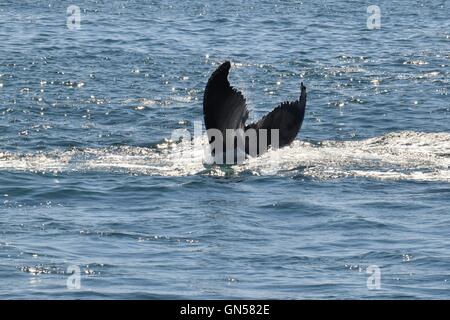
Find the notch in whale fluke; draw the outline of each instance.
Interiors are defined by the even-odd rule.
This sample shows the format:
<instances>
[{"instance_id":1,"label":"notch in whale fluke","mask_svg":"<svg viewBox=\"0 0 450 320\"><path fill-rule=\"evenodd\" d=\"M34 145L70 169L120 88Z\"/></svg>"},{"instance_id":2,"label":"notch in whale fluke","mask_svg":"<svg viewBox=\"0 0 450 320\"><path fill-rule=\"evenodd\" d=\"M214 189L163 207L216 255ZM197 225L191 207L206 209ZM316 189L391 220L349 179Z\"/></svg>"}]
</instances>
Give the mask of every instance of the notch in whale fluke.
<instances>
[{"instance_id":1,"label":"notch in whale fluke","mask_svg":"<svg viewBox=\"0 0 450 320\"><path fill-rule=\"evenodd\" d=\"M257 122L246 125L249 113L247 107L245 98L241 92L231 86L228 80L229 71L231 67L230 61L226 61L217 68L208 80L204 94L203 109L206 130L213 129L219 130L225 138L227 129L240 130L244 132L250 129L254 129L258 132L262 129L267 130L267 146L272 145L271 136L271 130L275 129L279 130L279 140L277 144L280 147L288 145L295 139L302 125L305 113L306 103L306 88L301 82L301 94L298 100L284 102ZM210 144L215 140L208 132L208 134ZM231 148L224 146L225 150L236 149L236 147ZM248 153L248 145L245 145L245 152ZM258 149L258 155L265 151Z\"/></svg>"}]
</instances>

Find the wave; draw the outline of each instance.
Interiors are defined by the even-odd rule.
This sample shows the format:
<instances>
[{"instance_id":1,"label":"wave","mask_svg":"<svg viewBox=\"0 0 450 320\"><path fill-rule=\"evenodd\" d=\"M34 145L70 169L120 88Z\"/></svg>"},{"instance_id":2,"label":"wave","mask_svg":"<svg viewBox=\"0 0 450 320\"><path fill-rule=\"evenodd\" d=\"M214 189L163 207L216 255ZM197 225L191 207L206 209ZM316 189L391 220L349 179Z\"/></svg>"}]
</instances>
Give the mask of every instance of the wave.
<instances>
[{"instance_id":1,"label":"wave","mask_svg":"<svg viewBox=\"0 0 450 320\"><path fill-rule=\"evenodd\" d=\"M22 154L7 152L0 152L0 171L22 171L40 173L87 172L91 171L118 172L143 175L176 176L202 175L221 176L248 174L263 176L267 175L296 177L301 176L317 179L333 179L351 177L392 180L433 181L450 182L450 133L425 133L405 131L357 141L324 141L316 143L296 140L288 147L278 150L271 150L260 157L247 159L243 164L232 166L210 166L203 163L207 138L199 137L191 141L176 142L167 140L152 148L132 147L128 146L104 148L92 148Z\"/></svg>"}]
</instances>

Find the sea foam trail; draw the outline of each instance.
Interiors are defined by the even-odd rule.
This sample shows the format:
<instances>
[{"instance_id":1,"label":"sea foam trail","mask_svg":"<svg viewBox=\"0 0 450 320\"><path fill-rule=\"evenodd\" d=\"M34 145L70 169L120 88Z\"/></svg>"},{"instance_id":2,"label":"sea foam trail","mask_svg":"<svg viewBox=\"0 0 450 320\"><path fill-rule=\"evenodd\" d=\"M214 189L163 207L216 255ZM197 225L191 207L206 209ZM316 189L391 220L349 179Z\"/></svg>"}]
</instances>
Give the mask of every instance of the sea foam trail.
<instances>
[{"instance_id":1,"label":"sea foam trail","mask_svg":"<svg viewBox=\"0 0 450 320\"><path fill-rule=\"evenodd\" d=\"M388 180L405 180L450 182L450 133L423 133L404 131L358 141L324 141L317 143L294 141L291 145L280 150L272 150L257 158L247 159L243 164L230 167L209 166L204 164L205 137L199 137L191 141L172 142L167 140L153 148L128 147L93 148L23 154L0 152L0 171L22 171L42 173L87 172L91 171L120 172L133 174L167 176L209 175L218 176L248 173L256 175L303 176L318 179L333 179L345 177L358 177Z\"/></svg>"}]
</instances>

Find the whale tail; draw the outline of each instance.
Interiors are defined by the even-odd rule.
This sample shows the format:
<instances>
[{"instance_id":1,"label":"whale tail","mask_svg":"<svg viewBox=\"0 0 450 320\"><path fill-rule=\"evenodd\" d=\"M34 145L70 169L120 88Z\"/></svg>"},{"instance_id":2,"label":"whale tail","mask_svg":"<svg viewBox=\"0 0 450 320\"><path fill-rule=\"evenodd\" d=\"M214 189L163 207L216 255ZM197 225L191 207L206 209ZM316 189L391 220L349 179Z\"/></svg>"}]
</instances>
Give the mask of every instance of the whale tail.
<instances>
[{"instance_id":1,"label":"whale tail","mask_svg":"<svg viewBox=\"0 0 450 320\"><path fill-rule=\"evenodd\" d=\"M211 129L214 129L225 137L228 129L234 130L240 132L235 138L235 143L231 146L225 146L225 138L223 141L223 146L224 150L245 150L246 155L250 153L248 140L245 134L251 129L256 130L257 135L257 156L265 151L260 148L261 131L264 130L268 134L263 136L267 139L267 146L271 145L281 147L288 145L295 139L302 125L305 113L306 103L306 87L301 83L301 94L298 100L290 102L288 101L282 103L272 111L256 122L246 126L245 124L248 118L248 111L245 98L241 92L231 86L228 80L229 71L231 67L230 61L226 61L216 69L208 80L204 94L203 109L206 130L207 130L210 144L215 141L216 136L211 134ZM278 141L272 141L272 131L277 130ZM237 140L243 139L244 148L239 148Z\"/></svg>"}]
</instances>

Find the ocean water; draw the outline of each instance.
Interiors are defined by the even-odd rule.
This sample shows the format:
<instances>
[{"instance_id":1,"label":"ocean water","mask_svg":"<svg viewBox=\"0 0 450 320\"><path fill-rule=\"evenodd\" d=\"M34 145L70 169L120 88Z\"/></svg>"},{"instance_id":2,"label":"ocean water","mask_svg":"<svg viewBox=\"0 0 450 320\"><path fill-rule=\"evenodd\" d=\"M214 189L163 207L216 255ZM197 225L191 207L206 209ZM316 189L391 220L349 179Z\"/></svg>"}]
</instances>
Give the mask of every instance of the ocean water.
<instances>
[{"instance_id":1,"label":"ocean water","mask_svg":"<svg viewBox=\"0 0 450 320\"><path fill-rule=\"evenodd\" d=\"M450 297L450 99L450 3L446 1L223 1L21 1L0 1L0 299L183 299L267 298L282 299L445 299ZM307 112L302 130L292 145L232 167L207 166L202 163L202 136L173 140L173 132L193 133L194 125L202 120L203 89L211 72L224 60L232 60L231 83L246 95L251 120L257 119L283 101L297 99L301 80L308 88ZM67 9L71 4L80 7L80 29L69 30ZM368 29L368 5L380 6L380 29Z\"/></svg>"}]
</instances>

